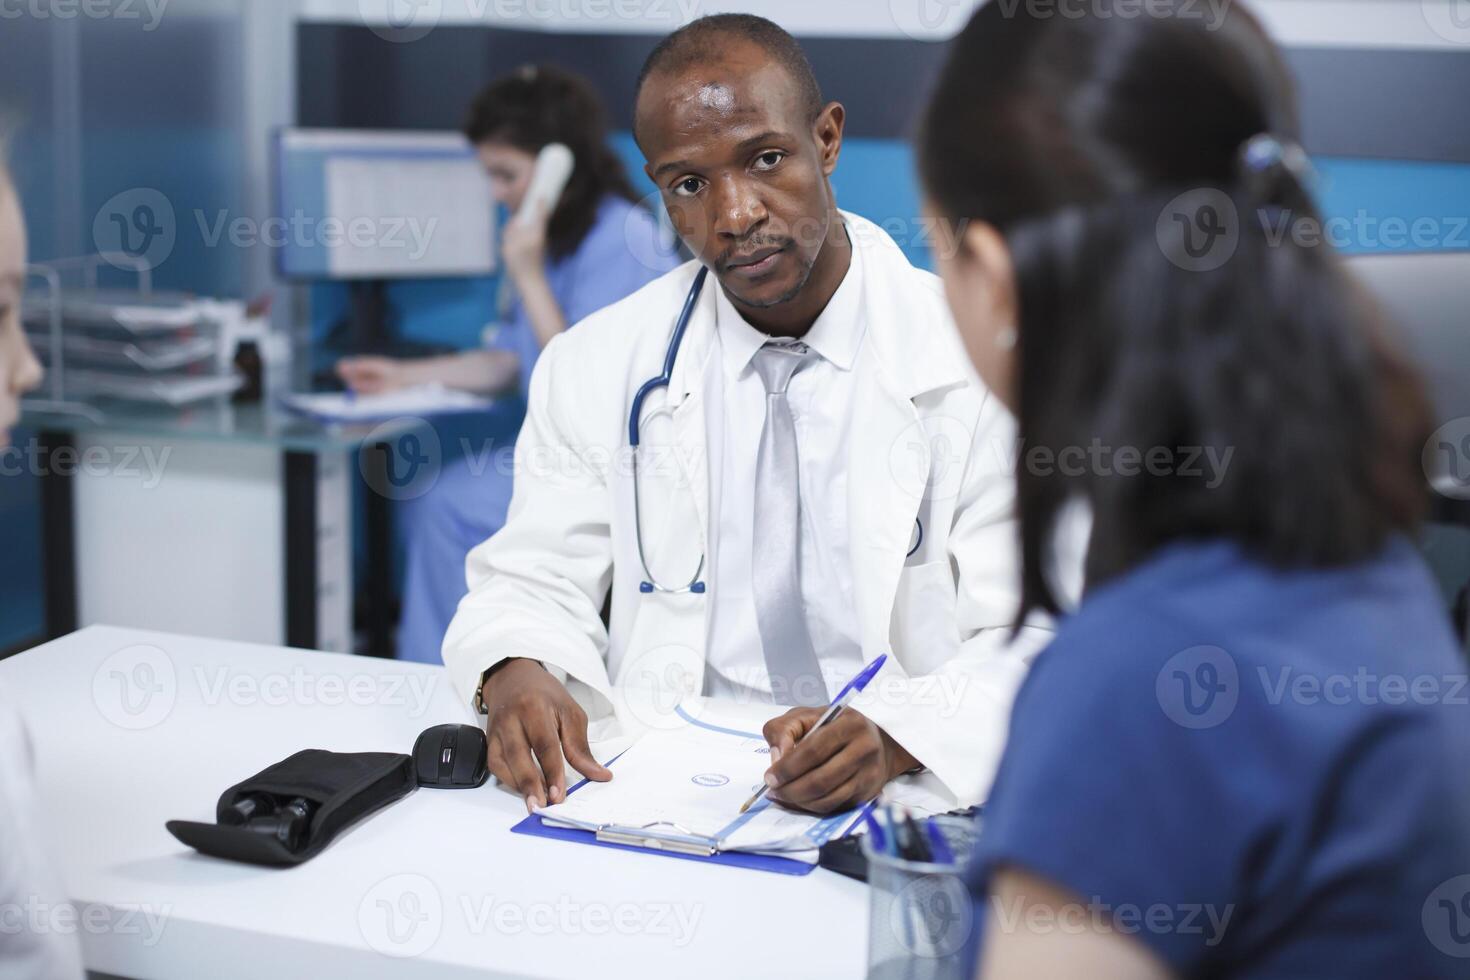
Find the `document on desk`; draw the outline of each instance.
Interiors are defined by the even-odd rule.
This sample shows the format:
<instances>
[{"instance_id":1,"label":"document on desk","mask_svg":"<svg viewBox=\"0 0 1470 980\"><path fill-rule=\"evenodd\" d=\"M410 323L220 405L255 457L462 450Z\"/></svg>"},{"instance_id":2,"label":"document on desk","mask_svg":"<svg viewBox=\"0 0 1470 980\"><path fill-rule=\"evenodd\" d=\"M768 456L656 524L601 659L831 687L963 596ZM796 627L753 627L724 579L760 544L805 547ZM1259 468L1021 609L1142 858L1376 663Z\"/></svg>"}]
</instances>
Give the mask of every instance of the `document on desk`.
<instances>
[{"instance_id":1,"label":"document on desk","mask_svg":"<svg viewBox=\"0 0 1470 980\"><path fill-rule=\"evenodd\" d=\"M586 830L657 828L708 840L715 850L768 853L815 863L818 847L830 838L846 835L861 818L862 807L826 818L790 811L765 798L743 815L738 810L760 784L770 763L769 746L759 735L710 726L691 719L684 727L646 733L609 767L614 779L606 783L587 782L568 795L565 801L536 811L548 823Z\"/></svg>"},{"instance_id":2,"label":"document on desk","mask_svg":"<svg viewBox=\"0 0 1470 980\"><path fill-rule=\"evenodd\" d=\"M284 407L324 422L369 422L406 416L426 417L436 415L489 410L492 401L437 384L426 384L373 395L354 395L350 393L288 394L280 399Z\"/></svg>"}]
</instances>

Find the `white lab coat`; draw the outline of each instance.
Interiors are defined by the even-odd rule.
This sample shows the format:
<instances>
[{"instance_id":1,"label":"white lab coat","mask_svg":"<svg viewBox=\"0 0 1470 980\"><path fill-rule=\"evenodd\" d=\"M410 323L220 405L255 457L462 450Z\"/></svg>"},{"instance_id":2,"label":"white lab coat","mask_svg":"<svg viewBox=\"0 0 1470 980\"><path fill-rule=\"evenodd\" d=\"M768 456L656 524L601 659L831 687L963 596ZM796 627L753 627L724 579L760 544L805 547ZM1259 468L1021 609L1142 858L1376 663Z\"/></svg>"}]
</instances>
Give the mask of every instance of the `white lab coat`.
<instances>
[{"instance_id":1,"label":"white lab coat","mask_svg":"<svg viewBox=\"0 0 1470 980\"><path fill-rule=\"evenodd\" d=\"M849 516L854 594L865 659L892 654L880 675L855 705L929 768L961 804L985 798L1006 740L1011 703L1031 661L1050 638L1049 628L1028 625L1013 643L1009 629L1019 604L1012 472L1016 451L1013 419L976 376L957 335L936 276L913 267L887 234L866 219L844 214L854 246L863 249L866 332L849 454ZM467 556L468 591L447 633L442 652L457 690L471 700L484 670L509 657L530 657L565 675L595 717L613 712L611 685L650 686L679 694L701 692L708 612L718 581L705 563L706 595L643 594L627 448L629 407L636 390L661 370L674 321L700 265L691 261L581 323L546 346L531 383L528 414L517 447L513 498L506 527ZM689 326L667 392L654 395L643 416L643 525L650 566L665 584L685 584L711 542L703 380L706 360L715 349L715 279L710 276ZM610 629L600 614L611 587Z\"/></svg>"}]
</instances>

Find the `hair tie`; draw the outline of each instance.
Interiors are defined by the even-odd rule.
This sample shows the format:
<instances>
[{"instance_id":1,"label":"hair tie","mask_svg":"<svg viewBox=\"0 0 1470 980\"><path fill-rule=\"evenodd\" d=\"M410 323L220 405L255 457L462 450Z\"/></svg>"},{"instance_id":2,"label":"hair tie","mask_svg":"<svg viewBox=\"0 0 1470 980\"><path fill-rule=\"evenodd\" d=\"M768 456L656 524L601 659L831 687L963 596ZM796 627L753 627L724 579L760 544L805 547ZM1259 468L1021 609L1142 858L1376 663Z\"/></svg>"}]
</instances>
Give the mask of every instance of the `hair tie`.
<instances>
[{"instance_id":1,"label":"hair tie","mask_svg":"<svg viewBox=\"0 0 1470 980\"><path fill-rule=\"evenodd\" d=\"M1315 181L1315 172L1308 155L1302 146L1294 140L1284 140L1263 131L1242 143L1239 152L1239 163L1245 174L1258 179L1265 177L1279 170L1283 170L1291 176L1304 191Z\"/></svg>"}]
</instances>

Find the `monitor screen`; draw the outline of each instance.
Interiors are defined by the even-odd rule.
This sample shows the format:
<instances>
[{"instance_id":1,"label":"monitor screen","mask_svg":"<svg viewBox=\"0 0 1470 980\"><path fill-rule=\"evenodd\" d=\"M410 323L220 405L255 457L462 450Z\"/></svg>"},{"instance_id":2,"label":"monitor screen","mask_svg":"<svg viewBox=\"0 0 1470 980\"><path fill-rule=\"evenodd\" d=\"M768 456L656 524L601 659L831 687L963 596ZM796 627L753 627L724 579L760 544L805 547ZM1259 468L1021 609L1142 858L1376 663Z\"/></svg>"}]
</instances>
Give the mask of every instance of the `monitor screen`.
<instances>
[{"instance_id":1,"label":"monitor screen","mask_svg":"<svg viewBox=\"0 0 1470 980\"><path fill-rule=\"evenodd\" d=\"M459 133L286 129L277 134L277 215L271 232L282 277L294 279L389 279L481 276L494 272L495 205L489 183L469 142Z\"/></svg>"},{"instance_id":2,"label":"monitor screen","mask_svg":"<svg viewBox=\"0 0 1470 980\"><path fill-rule=\"evenodd\" d=\"M1449 252L1361 254L1349 256L1346 261L1353 273L1373 292L1391 321L1391 328L1401 347L1417 364L1426 381L1439 424L1470 415L1470 334L1465 329L1466 311L1470 309L1470 252Z\"/></svg>"}]
</instances>

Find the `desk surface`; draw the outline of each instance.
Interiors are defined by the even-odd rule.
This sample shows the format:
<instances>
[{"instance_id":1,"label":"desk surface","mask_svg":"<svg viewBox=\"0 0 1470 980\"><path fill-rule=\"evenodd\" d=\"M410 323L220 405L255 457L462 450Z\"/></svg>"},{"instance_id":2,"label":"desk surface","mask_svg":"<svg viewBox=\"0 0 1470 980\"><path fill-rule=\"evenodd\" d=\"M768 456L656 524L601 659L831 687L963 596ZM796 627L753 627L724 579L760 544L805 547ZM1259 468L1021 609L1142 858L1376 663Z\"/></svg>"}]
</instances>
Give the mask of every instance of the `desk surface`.
<instances>
[{"instance_id":1,"label":"desk surface","mask_svg":"<svg viewBox=\"0 0 1470 980\"><path fill-rule=\"evenodd\" d=\"M39 796L68 895L110 925L81 935L88 969L137 978L257 978L261 976L522 977L859 977L866 960L867 888L820 869L798 878L512 835L508 829L525 815L522 803L499 789L418 792L356 826L314 860L288 871L258 868L197 856L164 831L167 818L211 820L215 801L225 787L302 748L408 752L417 733L433 724L472 720L453 694L442 668L105 627L92 627L0 663L0 685L26 718L37 751Z\"/></svg>"},{"instance_id":2,"label":"desk surface","mask_svg":"<svg viewBox=\"0 0 1470 980\"><path fill-rule=\"evenodd\" d=\"M214 400L180 408L109 401L93 406L99 414L95 419L81 414L26 409L23 424L28 428L77 433L100 431L123 432L142 436L266 445L292 451L311 452L354 451L366 441L388 440L426 424L423 420L398 419L379 423L324 423L279 407L257 403L236 405L226 400Z\"/></svg>"}]
</instances>

